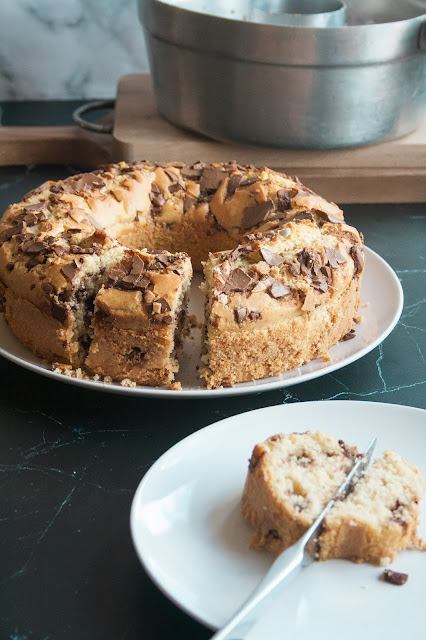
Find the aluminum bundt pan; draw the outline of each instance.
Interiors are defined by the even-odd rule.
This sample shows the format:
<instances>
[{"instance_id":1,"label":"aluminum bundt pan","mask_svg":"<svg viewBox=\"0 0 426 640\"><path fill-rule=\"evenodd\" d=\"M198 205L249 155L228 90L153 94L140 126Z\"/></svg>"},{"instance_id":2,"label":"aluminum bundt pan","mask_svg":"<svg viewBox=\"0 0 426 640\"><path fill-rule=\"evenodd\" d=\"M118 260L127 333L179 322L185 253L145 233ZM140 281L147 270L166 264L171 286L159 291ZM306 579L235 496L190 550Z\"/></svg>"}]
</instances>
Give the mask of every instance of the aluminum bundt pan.
<instances>
[{"instance_id":1,"label":"aluminum bundt pan","mask_svg":"<svg viewBox=\"0 0 426 640\"><path fill-rule=\"evenodd\" d=\"M162 115L174 124L219 140L289 148L322 149L354 146L396 138L414 130L425 116L426 92L426 3L422 0L346 0L346 26L327 27L286 26L285 20L284 0L139 0L139 11L145 34L157 104Z\"/></svg>"}]
</instances>

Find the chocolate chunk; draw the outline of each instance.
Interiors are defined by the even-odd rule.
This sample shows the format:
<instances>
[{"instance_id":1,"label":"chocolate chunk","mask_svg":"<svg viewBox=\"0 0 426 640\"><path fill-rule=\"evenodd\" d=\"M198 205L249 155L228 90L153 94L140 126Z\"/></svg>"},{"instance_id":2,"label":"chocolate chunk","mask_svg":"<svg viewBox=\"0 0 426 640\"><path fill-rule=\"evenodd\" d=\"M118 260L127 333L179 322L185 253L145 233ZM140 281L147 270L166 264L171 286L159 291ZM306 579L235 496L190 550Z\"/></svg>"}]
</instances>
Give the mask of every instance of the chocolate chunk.
<instances>
[{"instance_id":1,"label":"chocolate chunk","mask_svg":"<svg viewBox=\"0 0 426 640\"><path fill-rule=\"evenodd\" d=\"M192 206L194 206L197 201L197 199L192 196L188 194L185 194L183 202L183 209L185 214Z\"/></svg>"},{"instance_id":2,"label":"chocolate chunk","mask_svg":"<svg viewBox=\"0 0 426 640\"><path fill-rule=\"evenodd\" d=\"M348 261L347 260L346 258L339 250L331 248L326 248L325 251L328 261L328 262L332 268L337 268L339 264L342 264Z\"/></svg>"},{"instance_id":3,"label":"chocolate chunk","mask_svg":"<svg viewBox=\"0 0 426 640\"><path fill-rule=\"evenodd\" d=\"M243 177L239 174L234 174L230 176L230 177L227 184L227 189L225 199L225 201L230 199L234 194L236 190L239 186Z\"/></svg>"},{"instance_id":4,"label":"chocolate chunk","mask_svg":"<svg viewBox=\"0 0 426 640\"><path fill-rule=\"evenodd\" d=\"M190 167L193 169L198 170L206 168L206 163L201 161L199 161L195 163Z\"/></svg>"},{"instance_id":5,"label":"chocolate chunk","mask_svg":"<svg viewBox=\"0 0 426 640\"><path fill-rule=\"evenodd\" d=\"M249 320L254 321L261 318L261 316L260 312L259 312L252 310L248 315Z\"/></svg>"},{"instance_id":6,"label":"chocolate chunk","mask_svg":"<svg viewBox=\"0 0 426 640\"><path fill-rule=\"evenodd\" d=\"M253 205L246 207L243 214L242 224L241 225L243 229L247 229L254 226L259 224L265 221L269 213L274 210L274 203L270 200L265 201L257 203Z\"/></svg>"},{"instance_id":7,"label":"chocolate chunk","mask_svg":"<svg viewBox=\"0 0 426 640\"><path fill-rule=\"evenodd\" d=\"M408 578L408 574L399 572L396 572L389 569L385 569L381 575L381 577L384 581L394 585L401 586L407 582Z\"/></svg>"},{"instance_id":8,"label":"chocolate chunk","mask_svg":"<svg viewBox=\"0 0 426 640\"><path fill-rule=\"evenodd\" d=\"M247 309L245 308L242 308L234 310L234 316L237 323L240 324L246 319L247 311Z\"/></svg>"},{"instance_id":9,"label":"chocolate chunk","mask_svg":"<svg viewBox=\"0 0 426 640\"><path fill-rule=\"evenodd\" d=\"M82 192L89 191L98 190L105 186L105 182L97 175L92 173L86 173L68 179L64 181L62 186L64 191L73 193L78 194Z\"/></svg>"},{"instance_id":10,"label":"chocolate chunk","mask_svg":"<svg viewBox=\"0 0 426 640\"><path fill-rule=\"evenodd\" d=\"M288 220L292 222L295 221L308 220L313 221L314 219L312 213L311 213L307 211L303 211L303 212L296 213L296 214L288 219Z\"/></svg>"},{"instance_id":11,"label":"chocolate chunk","mask_svg":"<svg viewBox=\"0 0 426 640\"><path fill-rule=\"evenodd\" d=\"M228 174L227 172L223 171L219 168L211 167L206 167L203 172L201 177L200 184L200 191L214 191L218 189L224 178L226 178Z\"/></svg>"},{"instance_id":12,"label":"chocolate chunk","mask_svg":"<svg viewBox=\"0 0 426 640\"><path fill-rule=\"evenodd\" d=\"M343 342L350 340L356 337L355 331L356 330L352 329L345 334L344 334L342 338L340 338L340 341Z\"/></svg>"},{"instance_id":13,"label":"chocolate chunk","mask_svg":"<svg viewBox=\"0 0 426 640\"><path fill-rule=\"evenodd\" d=\"M117 266L112 269L111 270L108 276L109 280L114 284L120 280L124 277L125 277L126 273L123 269Z\"/></svg>"},{"instance_id":14,"label":"chocolate chunk","mask_svg":"<svg viewBox=\"0 0 426 640\"><path fill-rule=\"evenodd\" d=\"M271 285L268 291L271 296L276 299L280 299L289 294L291 290L290 288L279 281L273 278L268 278Z\"/></svg>"},{"instance_id":15,"label":"chocolate chunk","mask_svg":"<svg viewBox=\"0 0 426 640\"><path fill-rule=\"evenodd\" d=\"M26 242L21 245L21 251L24 253L31 254L35 254L40 253L46 248L46 244L42 241L28 241L30 242Z\"/></svg>"},{"instance_id":16,"label":"chocolate chunk","mask_svg":"<svg viewBox=\"0 0 426 640\"><path fill-rule=\"evenodd\" d=\"M354 262L355 270L354 276L363 271L365 261L364 256L361 244L357 243L351 247L350 254Z\"/></svg>"},{"instance_id":17,"label":"chocolate chunk","mask_svg":"<svg viewBox=\"0 0 426 640\"><path fill-rule=\"evenodd\" d=\"M73 262L69 263L65 265L61 268L61 273L72 283L75 276L80 267L80 266L76 260L74 258Z\"/></svg>"},{"instance_id":18,"label":"chocolate chunk","mask_svg":"<svg viewBox=\"0 0 426 640\"><path fill-rule=\"evenodd\" d=\"M181 190L182 188L182 186L180 184L176 183L172 184L168 187L170 193L172 194L177 192Z\"/></svg>"},{"instance_id":19,"label":"chocolate chunk","mask_svg":"<svg viewBox=\"0 0 426 640\"><path fill-rule=\"evenodd\" d=\"M328 284L325 278L317 278L313 280L312 285L315 289L322 293L325 293L328 289Z\"/></svg>"},{"instance_id":20,"label":"chocolate chunk","mask_svg":"<svg viewBox=\"0 0 426 640\"><path fill-rule=\"evenodd\" d=\"M273 266L278 266L282 264L284 260L282 256L272 251L266 247L260 248L260 253L263 259L268 265Z\"/></svg>"},{"instance_id":21,"label":"chocolate chunk","mask_svg":"<svg viewBox=\"0 0 426 640\"><path fill-rule=\"evenodd\" d=\"M138 256L135 256L133 259L131 273L137 274L139 275L143 272L145 268L145 264L143 260Z\"/></svg>"},{"instance_id":22,"label":"chocolate chunk","mask_svg":"<svg viewBox=\"0 0 426 640\"><path fill-rule=\"evenodd\" d=\"M8 229L7 230L4 235L4 240L8 240L14 236L20 234L25 231L27 225L25 221L23 221L18 224Z\"/></svg>"},{"instance_id":23,"label":"chocolate chunk","mask_svg":"<svg viewBox=\"0 0 426 640\"><path fill-rule=\"evenodd\" d=\"M47 203L45 202L38 202L40 203L36 203L24 206L24 211L27 212L41 212L46 211L48 210Z\"/></svg>"},{"instance_id":24,"label":"chocolate chunk","mask_svg":"<svg viewBox=\"0 0 426 640\"><path fill-rule=\"evenodd\" d=\"M261 178L257 177L253 177L245 180L240 183L240 188L243 188L249 186L258 182L261 182Z\"/></svg>"},{"instance_id":25,"label":"chocolate chunk","mask_svg":"<svg viewBox=\"0 0 426 640\"><path fill-rule=\"evenodd\" d=\"M161 192L157 193L152 190L151 191L150 196L150 200L153 205L157 207L160 207L164 204L165 200L164 196Z\"/></svg>"},{"instance_id":26,"label":"chocolate chunk","mask_svg":"<svg viewBox=\"0 0 426 640\"><path fill-rule=\"evenodd\" d=\"M315 213L321 217L324 221L336 224L339 223L343 223L343 220L329 213L316 209L315 208Z\"/></svg>"},{"instance_id":27,"label":"chocolate chunk","mask_svg":"<svg viewBox=\"0 0 426 640\"><path fill-rule=\"evenodd\" d=\"M223 291L226 294L237 292L243 292L252 282L252 278L245 273L242 269L236 267L231 273L224 286Z\"/></svg>"},{"instance_id":28,"label":"chocolate chunk","mask_svg":"<svg viewBox=\"0 0 426 640\"><path fill-rule=\"evenodd\" d=\"M298 192L298 189L293 188L289 190L282 188L277 193L277 207L280 212L284 212L291 208L291 198L295 196Z\"/></svg>"},{"instance_id":29,"label":"chocolate chunk","mask_svg":"<svg viewBox=\"0 0 426 640\"><path fill-rule=\"evenodd\" d=\"M61 256L65 253L66 249L65 247L59 244L52 244L51 249L55 252L57 256Z\"/></svg>"},{"instance_id":30,"label":"chocolate chunk","mask_svg":"<svg viewBox=\"0 0 426 640\"><path fill-rule=\"evenodd\" d=\"M62 304L52 301L51 303L51 307L52 315L55 319L62 323L65 321L68 316L69 312L67 308Z\"/></svg>"},{"instance_id":31,"label":"chocolate chunk","mask_svg":"<svg viewBox=\"0 0 426 640\"><path fill-rule=\"evenodd\" d=\"M192 180L196 179L201 177L202 172L202 168L194 169L196 168L183 167L180 171L182 176L185 178Z\"/></svg>"},{"instance_id":32,"label":"chocolate chunk","mask_svg":"<svg viewBox=\"0 0 426 640\"><path fill-rule=\"evenodd\" d=\"M160 305L160 309L159 313L162 313L171 311L171 307L167 300L163 297L158 299L157 299L154 304L156 303Z\"/></svg>"},{"instance_id":33,"label":"chocolate chunk","mask_svg":"<svg viewBox=\"0 0 426 640\"><path fill-rule=\"evenodd\" d=\"M178 181L178 177L175 173L170 170L166 168L165 167L164 172L170 179L173 183L177 183Z\"/></svg>"}]
</instances>

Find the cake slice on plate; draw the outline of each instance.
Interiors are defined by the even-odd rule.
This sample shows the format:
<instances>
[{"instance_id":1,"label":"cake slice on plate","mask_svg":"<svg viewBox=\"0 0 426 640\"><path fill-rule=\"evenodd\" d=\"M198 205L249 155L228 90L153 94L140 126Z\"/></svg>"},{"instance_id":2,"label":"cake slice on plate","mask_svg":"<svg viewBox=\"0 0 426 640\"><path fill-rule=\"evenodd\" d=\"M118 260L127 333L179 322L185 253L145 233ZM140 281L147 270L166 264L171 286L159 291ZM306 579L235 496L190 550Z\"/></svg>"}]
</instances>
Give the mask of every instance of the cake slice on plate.
<instances>
[{"instance_id":1,"label":"cake slice on plate","mask_svg":"<svg viewBox=\"0 0 426 640\"><path fill-rule=\"evenodd\" d=\"M298 540L314 521L352 467L358 454L357 449L320 432L313 433L278 434L255 446L252 454L242 499L242 514L255 528L250 544L256 548L266 548L278 554ZM408 547L423 548L424 544L418 537L419 505L425 487L419 470L395 453L387 450L366 472L346 499L335 504L324 521L315 554L319 559L346 558L359 562L385 564L394 560L397 552Z\"/></svg>"}]
</instances>

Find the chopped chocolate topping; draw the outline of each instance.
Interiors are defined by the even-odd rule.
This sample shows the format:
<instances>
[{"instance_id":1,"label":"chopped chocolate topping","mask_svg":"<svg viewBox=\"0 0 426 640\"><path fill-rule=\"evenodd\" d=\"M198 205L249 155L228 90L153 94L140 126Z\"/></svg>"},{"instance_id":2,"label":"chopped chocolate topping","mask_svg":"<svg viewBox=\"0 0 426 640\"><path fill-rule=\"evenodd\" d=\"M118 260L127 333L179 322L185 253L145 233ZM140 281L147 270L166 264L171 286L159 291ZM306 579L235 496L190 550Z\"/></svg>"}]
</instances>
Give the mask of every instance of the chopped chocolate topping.
<instances>
[{"instance_id":1,"label":"chopped chocolate topping","mask_svg":"<svg viewBox=\"0 0 426 640\"><path fill-rule=\"evenodd\" d=\"M20 248L23 253L31 254L35 254L43 252L43 250L47 248L48 244L42 241L30 241L22 244Z\"/></svg>"},{"instance_id":2,"label":"chopped chocolate topping","mask_svg":"<svg viewBox=\"0 0 426 640\"><path fill-rule=\"evenodd\" d=\"M73 262L69 263L65 265L61 268L61 273L72 283L75 276L80 267L79 263L74 258Z\"/></svg>"},{"instance_id":3,"label":"chopped chocolate topping","mask_svg":"<svg viewBox=\"0 0 426 640\"><path fill-rule=\"evenodd\" d=\"M225 199L225 201L230 199L234 194L240 185L242 178L243 177L239 174L234 174L230 176L230 177L227 184L227 189Z\"/></svg>"},{"instance_id":4,"label":"chopped chocolate topping","mask_svg":"<svg viewBox=\"0 0 426 640\"><path fill-rule=\"evenodd\" d=\"M293 216L288 218L289 223L290 222L296 221L307 220L314 221L313 214L307 211L302 212L297 213Z\"/></svg>"},{"instance_id":5,"label":"chopped chocolate topping","mask_svg":"<svg viewBox=\"0 0 426 640\"><path fill-rule=\"evenodd\" d=\"M27 225L25 221L21 222L15 226L8 229L7 230L4 235L4 240L8 240L14 236L20 234L25 231Z\"/></svg>"},{"instance_id":6,"label":"chopped chocolate topping","mask_svg":"<svg viewBox=\"0 0 426 640\"><path fill-rule=\"evenodd\" d=\"M272 297L276 299L280 299L289 294L291 290L290 288L279 281L273 278L268 278L271 285L268 291Z\"/></svg>"},{"instance_id":7,"label":"chopped chocolate topping","mask_svg":"<svg viewBox=\"0 0 426 640\"><path fill-rule=\"evenodd\" d=\"M325 249L326 257L327 255L329 265L333 268L337 268L339 264L342 264L348 261L347 260L346 258L339 250L331 248L327 248Z\"/></svg>"},{"instance_id":8,"label":"chopped chocolate topping","mask_svg":"<svg viewBox=\"0 0 426 640\"><path fill-rule=\"evenodd\" d=\"M196 168L182 167L180 171L182 176L185 178L192 180L197 179L195 178L200 178L202 173L202 169L200 168Z\"/></svg>"},{"instance_id":9,"label":"chopped chocolate topping","mask_svg":"<svg viewBox=\"0 0 426 640\"><path fill-rule=\"evenodd\" d=\"M48 207L46 202L38 202L40 203L36 203L24 206L24 213L28 213L41 214L37 216L40 221L41 218L41 221L45 217L43 212L48 210Z\"/></svg>"},{"instance_id":10,"label":"chopped chocolate topping","mask_svg":"<svg viewBox=\"0 0 426 640\"><path fill-rule=\"evenodd\" d=\"M262 247L260 250L260 253L263 259L268 265L273 266L278 266L284 262L284 258L280 255L272 251L266 247Z\"/></svg>"},{"instance_id":11,"label":"chopped chocolate topping","mask_svg":"<svg viewBox=\"0 0 426 640\"><path fill-rule=\"evenodd\" d=\"M329 222L335 224L339 223L343 223L343 220L329 213L316 209L315 208L315 213L320 217L327 222Z\"/></svg>"},{"instance_id":12,"label":"chopped chocolate topping","mask_svg":"<svg viewBox=\"0 0 426 640\"><path fill-rule=\"evenodd\" d=\"M354 275L356 275L362 271L364 267L365 261L363 252L361 244L357 243L351 247L350 254L354 262L355 267L355 271Z\"/></svg>"},{"instance_id":13,"label":"chopped chocolate topping","mask_svg":"<svg viewBox=\"0 0 426 640\"><path fill-rule=\"evenodd\" d=\"M278 211L283 212L291 208L291 198L295 196L298 192L298 189L294 188L288 190L282 187L277 193L277 205Z\"/></svg>"},{"instance_id":14,"label":"chopped chocolate topping","mask_svg":"<svg viewBox=\"0 0 426 640\"><path fill-rule=\"evenodd\" d=\"M152 204L156 207L160 207L164 204L165 200L164 196L161 191L154 190L154 185L153 183L150 195L150 200Z\"/></svg>"},{"instance_id":15,"label":"chopped chocolate topping","mask_svg":"<svg viewBox=\"0 0 426 640\"><path fill-rule=\"evenodd\" d=\"M214 191L218 189L224 178L227 178L228 172L222 170L222 169L214 167L206 167L203 171L200 182L200 188L201 192L206 191Z\"/></svg>"},{"instance_id":16,"label":"chopped chocolate topping","mask_svg":"<svg viewBox=\"0 0 426 640\"><path fill-rule=\"evenodd\" d=\"M190 208L196 204L197 200L196 198L188 194L185 194L183 202L183 209L185 214Z\"/></svg>"},{"instance_id":17,"label":"chopped chocolate topping","mask_svg":"<svg viewBox=\"0 0 426 640\"><path fill-rule=\"evenodd\" d=\"M252 310L248 315L249 320L254 321L261 318L261 316L260 312L259 312Z\"/></svg>"},{"instance_id":18,"label":"chopped chocolate topping","mask_svg":"<svg viewBox=\"0 0 426 640\"><path fill-rule=\"evenodd\" d=\"M401 586L407 582L408 578L408 574L399 572L396 572L389 569L385 569L381 575L381 576L384 581L394 585Z\"/></svg>"},{"instance_id":19,"label":"chopped chocolate topping","mask_svg":"<svg viewBox=\"0 0 426 640\"><path fill-rule=\"evenodd\" d=\"M252 282L252 278L245 273L241 268L237 268L232 271L223 288L223 292L226 294L237 292L242 292L249 287Z\"/></svg>"},{"instance_id":20,"label":"chopped chocolate topping","mask_svg":"<svg viewBox=\"0 0 426 640\"><path fill-rule=\"evenodd\" d=\"M154 304L159 304L160 306L160 311L157 312L159 313L163 313L171 311L171 307L167 300L163 297L158 299L157 299Z\"/></svg>"},{"instance_id":21,"label":"chopped chocolate topping","mask_svg":"<svg viewBox=\"0 0 426 640\"><path fill-rule=\"evenodd\" d=\"M245 180L240 183L240 188L243 188L251 185L261 181L261 178L257 177L253 177Z\"/></svg>"},{"instance_id":22,"label":"chopped chocolate topping","mask_svg":"<svg viewBox=\"0 0 426 640\"><path fill-rule=\"evenodd\" d=\"M257 203L253 205L246 207L243 214L242 224L241 225L243 229L247 229L254 226L259 224L264 221L265 221L269 213L274 210L274 203L270 200L265 201Z\"/></svg>"},{"instance_id":23,"label":"chopped chocolate topping","mask_svg":"<svg viewBox=\"0 0 426 640\"><path fill-rule=\"evenodd\" d=\"M247 309L245 308L241 308L239 309L235 309L234 312L234 316L237 323L240 324L246 319L247 313Z\"/></svg>"}]
</instances>

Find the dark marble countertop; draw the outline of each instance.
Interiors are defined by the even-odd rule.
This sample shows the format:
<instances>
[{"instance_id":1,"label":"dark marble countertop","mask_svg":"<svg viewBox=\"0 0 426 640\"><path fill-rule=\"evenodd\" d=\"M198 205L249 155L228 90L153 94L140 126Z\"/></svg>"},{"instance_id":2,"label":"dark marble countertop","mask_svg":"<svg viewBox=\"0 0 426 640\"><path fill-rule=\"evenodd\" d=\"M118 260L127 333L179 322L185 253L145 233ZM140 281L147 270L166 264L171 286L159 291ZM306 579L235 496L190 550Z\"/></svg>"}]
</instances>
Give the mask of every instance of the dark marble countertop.
<instances>
[{"instance_id":1,"label":"dark marble countertop","mask_svg":"<svg viewBox=\"0 0 426 640\"><path fill-rule=\"evenodd\" d=\"M331 399L347 399L403 404L426 409L426 286L426 210L423 204L346 205L346 218L364 232L366 243L391 265L402 282L405 300L401 321L383 344L361 359L333 373L296 386L248 396L198 400L154 399L115 395L105 392L91 391L41 377L0 358L0 424L1 454L0 541L1 549L0 638L19 640L160 640L172 637L199 640L210 637L212 633L183 613L154 586L139 563L130 538L129 513L134 491L148 468L163 453L182 438L212 422L245 411L276 404ZM0 210L46 179L58 179L80 170L76 167L29 166L0 168ZM4 104L2 124L66 124L74 103Z\"/></svg>"}]
</instances>

